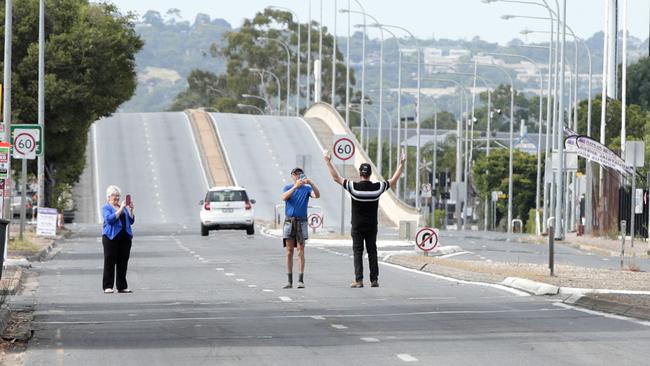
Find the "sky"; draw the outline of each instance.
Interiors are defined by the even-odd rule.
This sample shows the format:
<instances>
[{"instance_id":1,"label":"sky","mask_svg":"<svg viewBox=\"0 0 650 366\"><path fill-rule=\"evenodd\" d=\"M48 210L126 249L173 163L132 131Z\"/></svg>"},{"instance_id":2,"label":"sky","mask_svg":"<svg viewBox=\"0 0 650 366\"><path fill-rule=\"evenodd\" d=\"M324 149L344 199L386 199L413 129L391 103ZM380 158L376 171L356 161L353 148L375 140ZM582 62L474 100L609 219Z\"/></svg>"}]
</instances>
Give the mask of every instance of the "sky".
<instances>
[{"instance_id":1,"label":"sky","mask_svg":"<svg viewBox=\"0 0 650 366\"><path fill-rule=\"evenodd\" d=\"M502 20L501 15L508 14L528 16L547 17L548 13L543 7L502 2L486 4L479 0L359 0L367 13L375 17L380 23L403 26L420 38L441 38L470 40L478 35L482 40L504 44L514 38L519 38L525 41L536 42L546 40L547 36L534 34L525 36L518 33L523 29L538 30L548 30L548 21L524 19ZM113 3L124 12L133 11L141 15L150 10L155 10L164 15L169 8L179 8L184 20L193 21L197 13L206 13L212 18L224 18L234 27L240 26L242 19L251 17L258 11L268 6L280 6L289 8L297 13L301 22L306 22L309 17L309 0L211 0L104 0ZM567 24L582 38L588 37L604 28L604 5L606 0L567 0ZM643 39L648 38L650 10L650 0L629 0L628 25L630 35ZM323 0L323 23L332 29L334 23L335 1L339 9L347 7L348 0ZM337 34L341 36L347 34L347 14L339 14L337 22ZM312 20L319 21L321 0L311 0ZM362 22L362 16L353 17L351 21L353 25ZM350 1L353 10L360 10L354 0ZM549 4L555 5L555 1L550 0Z\"/></svg>"}]
</instances>

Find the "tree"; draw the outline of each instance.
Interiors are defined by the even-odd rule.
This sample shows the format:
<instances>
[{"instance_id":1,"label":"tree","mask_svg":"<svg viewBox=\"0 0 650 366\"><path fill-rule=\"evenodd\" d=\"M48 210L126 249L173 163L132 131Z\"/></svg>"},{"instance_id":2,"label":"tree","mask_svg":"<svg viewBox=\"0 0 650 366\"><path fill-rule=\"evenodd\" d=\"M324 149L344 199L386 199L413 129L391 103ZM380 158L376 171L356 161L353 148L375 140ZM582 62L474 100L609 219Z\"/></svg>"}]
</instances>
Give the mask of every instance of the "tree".
<instances>
[{"instance_id":1,"label":"tree","mask_svg":"<svg viewBox=\"0 0 650 366\"><path fill-rule=\"evenodd\" d=\"M307 24L298 24L293 21L291 13L267 8L263 12L259 12L251 19L245 19L241 27L236 31L229 32L225 37L225 46L219 50L216 46L211 46L208 52L214 56L224 56L228 61L225 75L214 79L223 80L223 84L211 86L222 91L224 95L213 102L221 112L237 112L237 103L252 104L264 109L265 102L255 99L242 99L241 94L250 94L263 96L268 100L274 99L278 92L276 84L266 76L263 85L257 72L250 72L251 68L272 71L280 80L280 97L287 105L293 105L295 93L305 94L303 79L300 92L296 90L295 76L296 72L296 54L292 46L297 44L297 31L301 31L301 75L306 75L307 70L306 57ZM192 106L206 106L201 104L206 98L207 89L196 87L201 85L189 85L187 90L177 96L184 101L177 101L172 108ZM345 68L342 55L337 49L337 63L336 68L337 88L336 93L343 101L345 93ZM331 85L332 73L331 57L324 57L322 61L323 86ZM327 33L327 29L323 27L323 55L332 55L333 36ZM290 46L290 62L287 66L286 50L278 42L268 41L259 41L260 36L279 40ZM318 36L313 36L311 48L313 61L318 51ZM312 22L312 36L317 35L320 28L316 22ZM329 102L331 98L330 93L325 92L321 95L323 101ZM286 78L288 69L292 81L288 87ZM293 96L286 100L287 87ZM351 83L355 82L352 72ZM306 87L313 88L313 83Z\"/></svg>"},{"instance_id":2,"label":"tree","mask_svg":"<svg viewBox=\"0 0 650 366\"><path fill-rule=\"evenodd\" d=\"M54 0L46 2L46 43L45 108L46 124L45 130L46 204L55 204L58 197L51 197L52 192L63 192L59 187L69 186L78 181L85 164L85 150L89 128L93 122L114 112L118 106L132 96L136 86L135 65L134 57L143 44L134 31L133 14L121 15L114 5L90 3L86 0ZM14 4L13 80L12 119L17 123L35 122L37 116L38 42L38 0L24 0ZM0 12L4 21L4 8Z\"/></svg>"},{"instance_id":3,"label":"tree","mask_svg":"<svg viewBox=\"0 0 650 366\"><path fill-rule=\"evenodd\" d=\"M628 66L627 85L627 101L631 104L636 104L647 110L650 110L650 58L646 57L642 58L635 64Z\"/></svg>"},{"instance_id":4,"label":"tree","mask_svg":"<svg viewBox=\"0 0 650 366\"><path fill-rule=\"evenodd\" d=\"M455 130L457 127L457 122L453 114L447 111L438 111L437 114L437 128L443 130ZM425 128L434 129L434 117L432 116L425 119L421 124L421 128Z\"/></svg>"},{"instance_id":5,"label":"tree","mask_svg":"<svg viewBox=\"0 0 650 366\"><path fill-rule=\"evenodd\" d=\"M537 160L536 155L529 154L519 151L513 151L513 218L517 218L522 219L525 225L528 215L529 209L535 207L536 177L536 168ZM508 179L509 153L508 149L498 149L492 151L489 157L484 155L478 158L474 164L472 173L474 184L482 200L488 197L492 191L497 191L508 192ZM507 212L507 199L499 202L497 206L501 217Z\"/></svg>"}]
</instances>

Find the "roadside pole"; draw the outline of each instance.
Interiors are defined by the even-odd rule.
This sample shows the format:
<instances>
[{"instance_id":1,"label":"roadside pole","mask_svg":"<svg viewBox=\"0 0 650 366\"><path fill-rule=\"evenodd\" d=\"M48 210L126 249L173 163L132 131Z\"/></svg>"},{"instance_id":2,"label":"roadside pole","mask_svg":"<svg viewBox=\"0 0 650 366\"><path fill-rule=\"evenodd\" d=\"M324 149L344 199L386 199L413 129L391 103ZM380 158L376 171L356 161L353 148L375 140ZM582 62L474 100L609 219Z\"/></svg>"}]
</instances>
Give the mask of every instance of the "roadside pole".
<instances>
[{"instance_id":1,"label":"roadside pole","mask_svg":"<svg viewBox=\"0 0 650 366\"><path fill-rule=\"evenodd\" d=\"M4 56L4 67L3 100L2 107L4 126L4 142L10 142L11 113L11 87L12 57L12 40L13 34L12 30L13 10L13 0L5 0L5 23ZM7 178L5 181L5 193L10 192L3 197L4 206L3 209L2 217L10 220L10 199L11 189L10 185L11 179L11 164L8 164L7 171ZM7 251L10 235L10 231L7 227L5 238L3 259L7 259Z\"/></svg>"},{"instance_id":2,"label":"roadside pole","mask_svg":"<svg viewBox=\"0 0 650 366\"><path fill-rule=\"evenodd\" d=\"M341 175L345 177L346 162L354 156L355 152L355 146L353 136L345 134L343 135L335 135L332 150L333 155L341 164ZM344 235L345 231L345 188L341 186L341 212L340 235Z\"/></svg>"}]
</instances>

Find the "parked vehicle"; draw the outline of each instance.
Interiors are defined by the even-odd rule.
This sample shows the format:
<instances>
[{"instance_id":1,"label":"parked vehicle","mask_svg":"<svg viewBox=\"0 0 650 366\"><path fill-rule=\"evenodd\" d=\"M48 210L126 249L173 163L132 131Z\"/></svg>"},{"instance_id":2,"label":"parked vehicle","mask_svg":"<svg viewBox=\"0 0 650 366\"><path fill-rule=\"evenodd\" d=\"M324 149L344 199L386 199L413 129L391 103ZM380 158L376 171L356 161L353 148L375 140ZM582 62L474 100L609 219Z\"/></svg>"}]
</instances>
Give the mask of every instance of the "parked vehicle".
<instances>
[{"instance_id":1,"label":"parked vehicle","mask_svg":"<svg viewBox=\"0 0 650 366\"><path fill-rule=\"evenodd\" d=\"M16 196L12 197L11 206L12 214L14 218L19 218L21 210L22 204L22 198L21 194ZM32 198L28 196L25 199L25 206L26 218L32 219L33 215L33 211L34 211Z\"/></svg>"},{"instance_id":2,"label":"parked vehicle","mask_svg":"<svg viewBox=\"0 0 650 366\"><path fill-rule=\"evenodd\" d=\"M200 212L201 232L201 236L207 236L210 230L233 229L245 230L248 235L254 235L254 214L253 205L255 200L249 199L246 191L243 187L233 186L227 187L214 187L209 189L204 200L200 201L201 208Z\"/></svg>"}]
</instances>

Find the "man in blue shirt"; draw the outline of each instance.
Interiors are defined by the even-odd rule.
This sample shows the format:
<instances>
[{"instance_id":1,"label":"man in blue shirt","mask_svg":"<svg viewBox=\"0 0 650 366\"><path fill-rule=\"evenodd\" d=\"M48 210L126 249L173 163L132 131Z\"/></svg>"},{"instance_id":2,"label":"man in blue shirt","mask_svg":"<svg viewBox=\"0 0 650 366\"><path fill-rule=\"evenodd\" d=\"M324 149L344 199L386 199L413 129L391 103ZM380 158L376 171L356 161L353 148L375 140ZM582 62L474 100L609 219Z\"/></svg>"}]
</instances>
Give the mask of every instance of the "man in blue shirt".
<instances>
[{"instance_id":1,"label":"man in blue shirt","mask_svg":"<svg viewBox=\"0 0 650 366\"><path fill-rule=\"evenodd\" d=\"M282 199L285 203L285 221L283 227L283 244L286 248L287 252L286 262L287 266L288 283L283 288L292 288L293 284L293 255L294 247L298 249L299 269L300 270L297 288L304 288L304 268L305 264L304 253L305 240L308 239L308 232L307 217L309 197L320 198L320 193L318 187L311 179L307 178L301 168L294 168L291 172L291 176L294 182L285 186L283 190Z\"/></svg>"}]
</instances>

